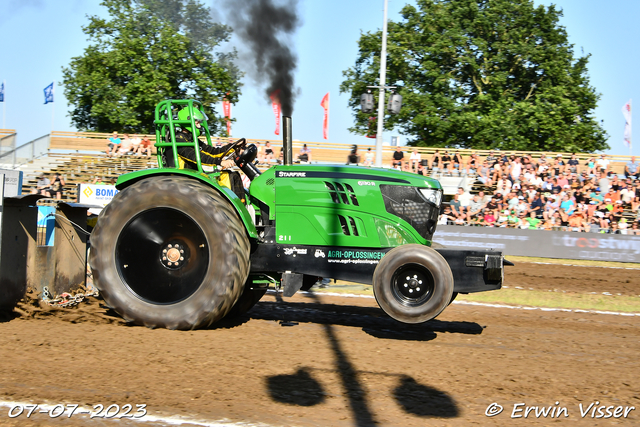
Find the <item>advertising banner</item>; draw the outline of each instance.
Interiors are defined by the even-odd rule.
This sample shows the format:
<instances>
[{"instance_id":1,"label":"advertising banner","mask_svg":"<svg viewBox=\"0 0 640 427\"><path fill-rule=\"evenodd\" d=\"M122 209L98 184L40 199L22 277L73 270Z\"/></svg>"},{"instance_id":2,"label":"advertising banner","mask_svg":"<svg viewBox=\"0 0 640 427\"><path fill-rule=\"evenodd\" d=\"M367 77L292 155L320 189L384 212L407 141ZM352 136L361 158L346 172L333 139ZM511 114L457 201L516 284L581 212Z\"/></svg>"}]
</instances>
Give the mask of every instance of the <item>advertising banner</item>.
<instances>
[{"instance_id":1,"label":"advertising banner","mask_svg":"<svg viewBox=\"0 0 640 427\"><path fill-rule=\"evenodd\" d=\"M449 248L472 249L491 249L501 251L506 255L570 259L627 262L640 263L640 236L634 235L626 235L593 233L514 229L504 228L439 225L432 240Z\"/></svg>"},{"instance_id":2,"label":"advertising banner","mask_svg":"<svg viewBox=\"0 0 640 427\"><path fill-rule=\"evenodd\" d=\"M118 192L114 185L94 184L89 184L83 183L78 185L78 203L96 206L106 206Z\"/></svg>"},{"instance_id":3,"label":"advertising banner","mask_svg":"<svg viewBox=\"0 0 640 427\"><path fill-rule=\"evenodd\" d=\"M18 196L22 194L22 190L23 172L19 170L5 169L0 169L0 173L4 175L4 197L13 197Z\"/></svg>"}]
</instances>

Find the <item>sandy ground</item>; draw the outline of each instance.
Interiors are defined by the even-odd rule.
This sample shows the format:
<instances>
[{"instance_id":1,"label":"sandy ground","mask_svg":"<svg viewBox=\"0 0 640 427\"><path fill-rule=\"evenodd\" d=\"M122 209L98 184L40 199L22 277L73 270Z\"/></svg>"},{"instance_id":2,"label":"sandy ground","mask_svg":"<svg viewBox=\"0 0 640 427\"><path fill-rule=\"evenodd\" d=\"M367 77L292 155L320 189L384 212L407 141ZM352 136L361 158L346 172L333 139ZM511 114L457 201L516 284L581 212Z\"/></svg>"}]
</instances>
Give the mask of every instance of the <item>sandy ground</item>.
<instances>
[{"instance_id":1,"label":"sandy ground","mask_svg":"<svg viewBox=\"0 0 640 427\"><path fill-rule=\"evenodd\" d=\"M599 293L608 292L614 295L621 295L636 296L640 295L640 270L634 269L583 267L549 264L520 263L512 267L506 267L505 278L505 285L512 287L520 286L526 289L547 290L562 290L567 292L584 293Z\"/></svg>"},{"instance_id":2,"label":"sandy ground","mask_svg":"<svg viewBox=\"0 0 640 427\"><path fill-rule=\"evenodd\" d=\"M7 401L58 404L105 405L145 404L149 414L164 416L179 415L201 420L291 426L551 425L640 425L639 317L580 313L529 311L453 304L434 321L418 326L402 325L390 319L377 307L374 299L329 296L316 292L283 299L271 292L251 311L237 322L206 330L183 332L130 327L94 298L73 309L43 309L27 303L0 324L0 400ZM508 270L505 285L588 293L605 291L627 295L640 295L640 274L635 270L521 264ZM74 426L145 425L126 420L118 422L78 415L55 418L40 413L9 418L9 407L0 405L0 425L17 426L70 425ZM613 414L627 412L627 417L597 418L600 405ZM554 409L545 417L532 411L524 418L526 408L533 407ZM502 406L503 412L491 418L484 414L493 403ZM148 424L166 425L167 420Z\"/></svg>"}]
</instances>

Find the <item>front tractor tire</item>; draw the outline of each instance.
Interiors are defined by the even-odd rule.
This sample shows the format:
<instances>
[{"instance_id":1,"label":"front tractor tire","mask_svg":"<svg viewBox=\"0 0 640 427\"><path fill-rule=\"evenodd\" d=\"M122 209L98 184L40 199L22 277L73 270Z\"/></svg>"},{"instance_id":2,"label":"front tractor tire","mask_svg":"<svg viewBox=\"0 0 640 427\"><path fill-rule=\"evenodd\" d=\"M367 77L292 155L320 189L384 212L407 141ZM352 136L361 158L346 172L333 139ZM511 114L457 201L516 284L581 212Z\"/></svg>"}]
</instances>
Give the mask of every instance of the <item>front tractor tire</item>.
<instances>
[{"instance_id":1,"label":"front tractor tire","mask_svg":"<svg viewBox=\"0 0 640 427\"><path fill-rule=\"evenodd\" d=\"M446 260L436 251L426 246L415 244L409 244L394 248L385 255L376 268L373 277L373 288L375 297L379 305L389 316L398 321L410 324L422 323L434 318L442 312L452 300L454 283L452 272Z\"/></svg>"},{"instance_id":2,"label":"front tractor tire","mask_svg":"<svg viewBox=\"0 0 640 427\"><path fill-rule=\"evenodd\" d=\"M187 330L206 327L223 318L239 299L248 275L250 246L243 224L229 202L215 189L192 178L173 176L157 176L144 179L119 192L102 212L92 233L90 261L95 283L108 305L129 322L149 327Z\"/></svg>"}]
</instances>

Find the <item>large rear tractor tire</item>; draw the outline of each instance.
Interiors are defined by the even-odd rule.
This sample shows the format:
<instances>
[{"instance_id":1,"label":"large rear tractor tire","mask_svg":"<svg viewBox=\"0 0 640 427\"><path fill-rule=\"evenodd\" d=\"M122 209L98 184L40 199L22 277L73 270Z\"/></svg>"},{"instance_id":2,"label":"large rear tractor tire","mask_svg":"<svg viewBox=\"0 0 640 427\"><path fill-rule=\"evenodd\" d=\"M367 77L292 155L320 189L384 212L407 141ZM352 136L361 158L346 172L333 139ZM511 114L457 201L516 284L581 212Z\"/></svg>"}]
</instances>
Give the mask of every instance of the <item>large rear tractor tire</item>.
<instances>
[{"instance_id":1,"label":"large rear tractor tire","mask_svg":"<svg viewBox=\"0 0 640 427\"><path fill-rule=\"evenodd\" d=\"M255 306L260 299L264 296L268 289L268 286L261 287L253 286L250 278L245 285L243 293L239 298L236 303L225 317L225 319L233 319L245 314Z\"/></svg>"},{"instance_id":2,"label":"large rear tractor tire","mask_svg":"<svg viewBox=\"0 0 640 427\"><path fill-rule=\"evenodd\" d=\"M409 244L394 248L385 255L376 268L373 277L373 288L375 297L380 307L391 317L401 322L411 324L422 323L434 318L442 312L452 300L454 282L451 270L445 259L436 251L426 246L414 244Z\"/></svg>"},{"instance_id":3,"label":"large rear tractor tire","mask_svg":"<svg viewBox=\"0 0 640 427\"><path fill-rule=\"evenodd\" d=\"M91 237L91 250L90 261L95 283L108 305L129 322L149 327L187 330L206 327L224 317L240 297L248 275L250 246L243 224L230 203L214 189L192 178L171 176L157 176L144 179L119 192L101 214Z\"/></svg>"}]
</instances>

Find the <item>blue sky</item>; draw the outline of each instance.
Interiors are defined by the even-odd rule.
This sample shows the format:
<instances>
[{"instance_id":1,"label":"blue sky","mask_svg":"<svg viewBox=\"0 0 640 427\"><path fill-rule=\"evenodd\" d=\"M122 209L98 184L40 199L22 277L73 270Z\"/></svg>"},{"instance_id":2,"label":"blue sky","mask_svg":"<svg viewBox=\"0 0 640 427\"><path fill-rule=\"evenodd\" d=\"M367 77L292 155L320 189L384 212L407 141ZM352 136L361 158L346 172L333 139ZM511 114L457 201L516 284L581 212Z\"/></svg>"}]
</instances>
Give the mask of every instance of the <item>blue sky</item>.
<instances>
[{"instance_id":1,"label":"blue sky","mask_svg":"<svg viewBox=\"0 0 640 427\"><path fill-rule=\"evenodd\" d=\"M46 134L52 129L62 131L74 130L67 115L69 110L60 85L63 67L68 65L72 57L81 55L88 42L80 27L88 23L86 15L107 15L97 0L1 0L0 8L0 81L5 81L4 127L18 130L18 146ZM372 31L382 27L383 0L298 0L302 23L293 40L298 57L296 84L300 91L295 104L293 116L293 138L305 141L322 141L322 125L323 111L319 103L326 92L331 92L329 142L371 144L372 140L347 132L353 121L351 111L347 108L348 96L339 94L343 70L353 66L357 53L357 41L362 31ZM545 1L535 0L536 4L555 4L565 11L561 23L566 28L577 55L583 52L592 54L588 66L591 83L602 96L595 113L609 135L610 154L628 154L629 150L623 143L624 120L621 111L623 105L631 98L640 106L640 82L638 74L640 63L636 48L640 43L640 28L635 21L640 14L640 1L634 0L569 0ZM232 116L238 119L232 131L234 137L274 139L275 120L270 105L265 101L262 88L255 87L251 80L246 78L239 103L233 106ZM399 20L399 11L408 1L389 0L389 20ZM55 103L44 105L43 89L54 80L56 84ZM397 132L385 132L384 138L387 142ZM216 7L217 1L203 0L205 4ZM633 153L640 153L640 138ZM406 140L400 134L400 144Z\"/></svg>"}]
</instances>

